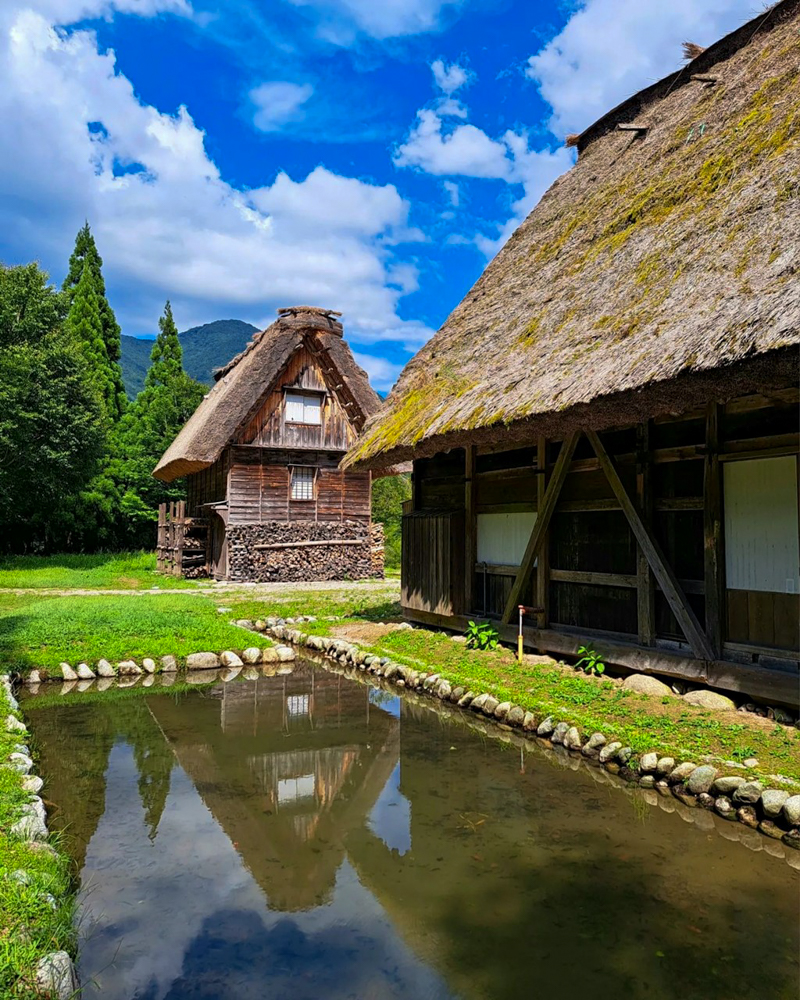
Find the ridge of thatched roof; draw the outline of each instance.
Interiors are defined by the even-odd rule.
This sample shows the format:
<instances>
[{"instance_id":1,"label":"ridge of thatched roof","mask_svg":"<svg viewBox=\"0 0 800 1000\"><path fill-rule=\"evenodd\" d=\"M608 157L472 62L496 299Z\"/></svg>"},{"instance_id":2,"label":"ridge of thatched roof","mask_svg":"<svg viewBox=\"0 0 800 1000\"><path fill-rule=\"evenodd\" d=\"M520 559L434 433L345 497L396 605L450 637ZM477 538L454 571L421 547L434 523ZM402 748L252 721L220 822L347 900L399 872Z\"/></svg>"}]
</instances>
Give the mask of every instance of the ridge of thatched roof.
<instances>
[{"instance_id":1,"label":"ridge of thatched roof","mask_svg":"<svg viewBox=\"0 0 800 1000\"><path fill-rule=\"evenodd\" d=\"M432 339L408 363L380 413L371 419L343 465L374 468L465 444L563 434L582 426L607 427L702 403L722 392L757 392L758 380L796 379L800 322L800 36L800 0L784 0L703 52L689 66L623 104L580 135L578 163L555 182ZM644 122L644 132L618 130L619 122ZM718 378L724 367L727 386Z\"/></svg>"},{"instance_id":2,"label":"ridge of thatched roof","mask_svg":"<svg viewBox=\"0 0 800 1000\"><path fill-rule=\"evenodd\" d=\"M323 352L359 411L350 417L360 422L375 414L381 405L381 400L369 383L367 374L356 362L343 336L342 324L333 319L334 313L312 307L295 307L290 310L279 311L279 319L266 329L255 334L243 351L215 373L216 383L202 401L162 457L153 473L155 477L168 482L210 466L218 459L239 428L258 410L268 392L272 390L294 351L306 344L314 352Z\"/></svg>"}]
</instances>

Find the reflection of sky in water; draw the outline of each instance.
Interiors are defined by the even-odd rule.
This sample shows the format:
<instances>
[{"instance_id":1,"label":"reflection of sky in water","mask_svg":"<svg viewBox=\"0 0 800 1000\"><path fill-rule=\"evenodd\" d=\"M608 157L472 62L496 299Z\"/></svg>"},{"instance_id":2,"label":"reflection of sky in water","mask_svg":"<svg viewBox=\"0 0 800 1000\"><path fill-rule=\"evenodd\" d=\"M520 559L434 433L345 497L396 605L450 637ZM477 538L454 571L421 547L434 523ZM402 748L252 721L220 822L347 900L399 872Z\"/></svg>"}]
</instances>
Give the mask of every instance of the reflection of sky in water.
<instances>
[{"instance_id":1,"label":"reflection of sky in water","mask_svg":"<svg viewBox=\"0 0 800 1000\"><path fill-rule=\"evenodd\" d=\"M368 818L368 828L391 850L396 851L402 856L411 849L411 804L400 790L401 763L398 762L377 800Z\"/></svg>"},{"instance_id":2,"label":"reflection of sky in water","mask_svg":"<svg viewBox=\"0 0 800 1000\"><path fill-rule=\"evenodd\" d=\"M388 714L396 718L400 718L401 704L401 700L399 696L395 696L383 690L376 688L369 688L369 698L370 704L378 707Z\"/></svg>"},{"instance_id":3,"label":"reflection of sky in water","mask_svg":"<svg viewBox=\"0 0 800 1000\"><path fill-rule=\"evenodd\" d=\"M82 876L83 890L80 960L81 981L88 985L83 996L101 995L106 1000L228 1000L309 1000L357 998L444 1000L453 996L439 976L418 960L394 930L381 906L363 886L347 860L340 865L330 903L302 913L273 913L236 849L201 799L185 772L176 764L156 839L150 842L137 787L137 771L131 747L119 742L111 751L107 775L106 810L88 847ZM397 790L399 764L373 810L380 837L397 849L403 822L408 841L409 805ZM389 817L405 815L402 823ZM398 797L406 807L396 808Z\"/></svg>"}]
</instances>

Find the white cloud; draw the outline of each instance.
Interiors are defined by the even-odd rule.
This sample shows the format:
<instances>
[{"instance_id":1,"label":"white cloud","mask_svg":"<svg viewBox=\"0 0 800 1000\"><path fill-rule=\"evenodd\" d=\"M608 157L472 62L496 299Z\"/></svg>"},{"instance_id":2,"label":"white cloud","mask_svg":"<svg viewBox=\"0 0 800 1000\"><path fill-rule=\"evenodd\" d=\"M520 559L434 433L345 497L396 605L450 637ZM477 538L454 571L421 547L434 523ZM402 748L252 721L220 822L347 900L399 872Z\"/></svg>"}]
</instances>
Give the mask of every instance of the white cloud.
<instances>
[{"instance_id":1,"label":"white cloud","mask_svg":"<svg viewBox=\"0 0 800 1000\"><path fill-rule=\"evenodd\" d=\"M34 8L55 25L67 25L90 18L109 18L115 13L131 14L143 17L150 17L162 13L170 13L182 15L191 15L192 9L188 0L34 0L25 6ZM19 4L19 10L24 5Z\"/></svg>"},{"instance_id":2,"label":"white cloud","mask_svg":"<svg viewBox=\"0 0 800 1000\"><path fill-rule=\"evenodd\" d=\"M471 177L505 179L509 176L510 165L505 144L492 139L480 129L470 124L460 124L453 128L447 127L441 114L436 109L419 109L417 120L406 141L397 148L394 159L397 166L418 168L424 172L439 176L457 175Z\"/></svg>"},{"instance_id":3,"label":"white cloud","mask_svg":"<svg viewBox=\"0 0 800 1000\"><path fill-rule=\"evenodd\" d=\"M358 352L354 352L355 360L367 373L374 388L383 391L389 390L394 384L402 369L402 365L392 363L385 358L368 355Z\"/></svg>"},{"instance_id":4,"label":"white cloud","mask_svg":"<svg viewBox=\"0 0 800 1000\"><path fill-rule=\"evenodd\" d=\"M379 40L438 31L442 27L444 14L458 10L467 0L288 0L296 7L306 8L314 13L319 36L337 45L350 45L360 34Z\"/></svg>"},{"instance_id":5,"label":"white cloud","mask_svg":"<svg viewBox=\"0 0 800 1000\"><path fill-rule=\"evenodd\" d=\"M138 100L128 79L117 71L113 52L100 53L92 31L63 33L34 10L0 12L0 146L14 155L0 157L0 222L8 260L27 260L32 246L60 280L76 229L89 218L104 258L107 281L125 329L132 334L152 329L166 297L172 298L179 324L186 326L222 315L238 315L261 324L274 317L274 308L306 301L344 310L348 338L363 345L391 339L416 347L432 333L424 325L399 319L396 308L403 294L417 286L414 267L395 264L391 244L420 235L408 228L408 205L393 188L337 175L320 167L298 181L280 173L272 184L245 191L226 183L205 149L204 136L185 107L170 115Z\"/></svg>"},{"instance_id":6,"label":"white cloud","mask_svg":"<svg viewBox=\"0 0 800 1000\"><path fill-rule=\"evenodd\" d=\"M454 207L459 207L460 193L458 185L454 182L450 181L443 181L443 187L448 197L450 204Z\"/></svg>"},{"instance_id":7,"label":"white cloud","mask_svg":"<svg viewBox=\"0 0 800 1000\"><path fill-rule=\"evenodd\" d=\"M448 66L443 60L439 59L430 64L436 86L445 94L449 96L466 85L471 81L471 74L463 67L455 63Z\"/></svg>"},{"instance_id":8,"label":"white cloud","mask_svg":"<svg viewBox=\"0 0 800 1000\"><path fill-rule=\"evenodd\" d=\"M752 0L670 0L584 0L559 34L528 60L526 75L536 82L543 97L554 110L550 126L557 136L580 131L629 96L677 68L682 62L681 42L689 40L706 46L758 12Z\"/></svg>"},{"instance_id":9,"label":"white cloud","mask_svg":"<svg viewBox=\"0 0 800 1000\"><path fill-rule=\"evenodd\" d=\"M300 84L287 81L272 81L261 84L250 91L249 98L253 106L253 124L259 130L265 132L279 131L287 123L301 119L304 115L303 107L313 94L314 88L310 83Z\"/></svg>"}]
</instances>

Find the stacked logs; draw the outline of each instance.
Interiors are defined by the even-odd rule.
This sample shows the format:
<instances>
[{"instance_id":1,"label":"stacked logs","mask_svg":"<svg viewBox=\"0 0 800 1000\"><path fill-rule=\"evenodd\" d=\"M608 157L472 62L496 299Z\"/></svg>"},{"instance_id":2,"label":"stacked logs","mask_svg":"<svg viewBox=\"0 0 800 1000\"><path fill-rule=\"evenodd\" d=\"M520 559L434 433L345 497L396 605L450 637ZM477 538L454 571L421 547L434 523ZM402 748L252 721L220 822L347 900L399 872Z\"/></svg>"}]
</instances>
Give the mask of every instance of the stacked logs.
<instances>
[{"instance_id":1,"label":"stacked logs","mask_svg":"<svg viewBox=\"0 0 800 1000\"><path fill-rule=\"evenodd\" d=\"M271 521L258 524L228 525L228 576L231 581L252 582L283 582L358 579L383 576L383 551L382 526L371 526L358 522ZM372 532L374 527L382 529L378 533Z\"/></svg>"}]
</instances>

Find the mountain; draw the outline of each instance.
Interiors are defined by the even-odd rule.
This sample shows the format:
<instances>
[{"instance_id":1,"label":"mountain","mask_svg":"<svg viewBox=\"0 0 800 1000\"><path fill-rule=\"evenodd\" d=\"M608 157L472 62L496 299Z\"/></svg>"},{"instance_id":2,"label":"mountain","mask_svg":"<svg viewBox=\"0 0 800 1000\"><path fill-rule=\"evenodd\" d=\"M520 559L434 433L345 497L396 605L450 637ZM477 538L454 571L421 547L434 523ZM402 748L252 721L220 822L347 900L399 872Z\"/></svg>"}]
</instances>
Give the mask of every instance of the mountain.
<instances>
[{"instance_id":1,"label":"mountain","mask_svg":"<svg viewBox=\"0 0 800 1000\"><path fill-rule=\"evenodd\" d=\"M179 336L183 351L183 365L188 374L199 381L209 385L213 384L212 372L216 368L222 366L243 349L257 328L248 323L238 320L218 320L181 332ZM128 398L134 398L143 387L146 373L149 367L153 341L122 335L121 365Z\"/></svg>"}]
</instances>

